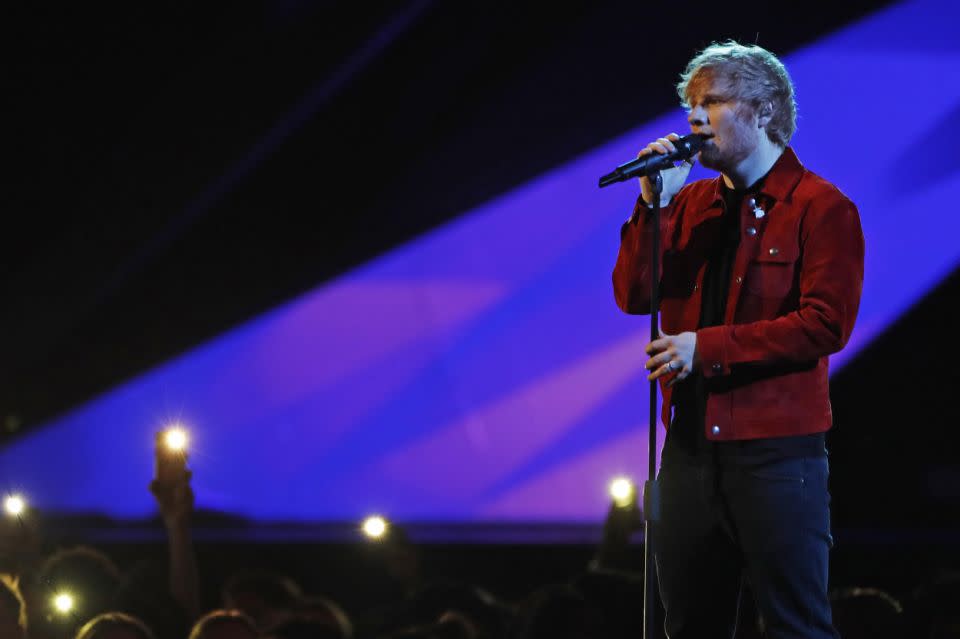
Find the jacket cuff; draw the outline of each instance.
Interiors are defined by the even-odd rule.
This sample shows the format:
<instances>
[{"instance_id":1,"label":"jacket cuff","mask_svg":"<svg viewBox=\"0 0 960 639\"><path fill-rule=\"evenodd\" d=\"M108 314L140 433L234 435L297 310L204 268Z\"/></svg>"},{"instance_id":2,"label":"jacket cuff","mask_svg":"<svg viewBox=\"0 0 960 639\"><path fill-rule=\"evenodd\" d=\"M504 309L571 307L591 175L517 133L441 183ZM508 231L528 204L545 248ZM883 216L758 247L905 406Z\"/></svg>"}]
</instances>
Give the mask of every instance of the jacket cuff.
<instances>
[{"instance_id":1,"label":"jacket cuff","mask_svg":"<svg viewBox=\"0 0 960 639\"><path fill-rule=\"evenodd\" d=\"M650 206L646 204L641 195L639 195L630 216L621 226L620 234L621 242L631 228L636 228L639 233L649 233L650 220L652 215ZM666 205L661 207L661 228L666 226L670 216L673 200Z\"/></svg>"},{"instance_id":2,"label":"jacket cuff","mask_svg":"<svg viewBox=\"0 0 960 639\"><path fill-rule=\"evenodd\" d=\"M716 377L730 374L730 366L727 354L728 326L713 326L697 330L697 342L696 347L699 354L701 365L701 372L705 378Z\"/></svg>"}]
</instances>

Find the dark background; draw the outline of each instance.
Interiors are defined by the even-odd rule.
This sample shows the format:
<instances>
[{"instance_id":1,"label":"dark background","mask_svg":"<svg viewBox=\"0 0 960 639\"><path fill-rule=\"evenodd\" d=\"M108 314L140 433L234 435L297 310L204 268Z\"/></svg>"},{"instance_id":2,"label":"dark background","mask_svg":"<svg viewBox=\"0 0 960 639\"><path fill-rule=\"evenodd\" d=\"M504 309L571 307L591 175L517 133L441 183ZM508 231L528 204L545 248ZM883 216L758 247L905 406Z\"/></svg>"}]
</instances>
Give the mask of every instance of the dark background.
<instances>
[{"instance_id":1,"label":"dark background","mask_svg":"<svg viewBox=\"0 0 960 639\"><path fill-rule=\"evenodd\" d=\"M4 182L0 261L0 444L93 396L510 189L676 105L672 84L694 50L726 37L757 43L783 56L887 4L860 0L776 8L763 2L703 6L628 2L286 2L129 4L112 6L21 4L1 10L5 88L4 146L9 160ZM951 369L957 353L950 312L960 281L955 273L833 379L836 428L831 434L836 525L864 538L891 531L952 529L960 504L960 467L956 462L958 413Z\"/></svg>"}]
</instances>

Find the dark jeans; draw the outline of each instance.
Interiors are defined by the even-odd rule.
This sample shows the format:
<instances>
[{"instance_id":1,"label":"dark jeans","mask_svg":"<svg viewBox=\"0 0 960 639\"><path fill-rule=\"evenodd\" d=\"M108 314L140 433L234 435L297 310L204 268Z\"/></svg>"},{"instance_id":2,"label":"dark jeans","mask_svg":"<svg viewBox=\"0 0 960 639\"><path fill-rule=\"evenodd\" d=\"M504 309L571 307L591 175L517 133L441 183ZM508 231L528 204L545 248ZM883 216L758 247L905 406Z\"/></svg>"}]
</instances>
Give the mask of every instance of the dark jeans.
<instances>
[{"instance_id":1,"label":"dark jeans","mask_svg":"<svg viewBox=\"0 0 960 639\"><path fill-rule=\"evenodd\" d=\"M835 639L839 636L832 626L828 587L828 553L831 546L827 457L792 457L753 467L731 466L718 468L716 464L676 459L665 460L658 476L662 493L662 517L654 532L656 564L660 591L665 611L665 629L668 639L728 639L734 636L742 579L748 580L768 636L777 639Z\"/></svg>"}]
</instances>

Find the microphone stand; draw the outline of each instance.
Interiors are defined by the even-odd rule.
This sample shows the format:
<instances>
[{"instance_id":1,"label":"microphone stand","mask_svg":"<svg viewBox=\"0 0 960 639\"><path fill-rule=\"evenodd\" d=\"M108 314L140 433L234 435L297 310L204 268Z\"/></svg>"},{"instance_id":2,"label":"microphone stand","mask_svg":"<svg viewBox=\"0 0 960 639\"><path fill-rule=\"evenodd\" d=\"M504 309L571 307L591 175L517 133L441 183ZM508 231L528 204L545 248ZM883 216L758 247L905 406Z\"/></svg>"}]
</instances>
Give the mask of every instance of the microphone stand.
<instances>
[{"instance_id":1,"label":"microphone stand","mask_svg":"<svg viewBox=\"0 0 960 639\"><path fill-rule=\"evenodd\" d=\"M649 392L649 413L648 478L644 485L643 507L644 523L644 546L645 550L644 573L643 639L656 639L659 635L656 628L655 589L657 585L654 552L653 531L660 518L661 495L659 483L656 478L657 430L658 417L657 412L658 380L651 380ZM660 283L660 263L661 225L660 197L662 190L662 179L660 171L654 171L649 177L652 188L652 209L650 213L653 226L651 259L650 342L658 339Z\"/></svg>"},{"instance_id":2,"label":"microphone stand","mask_svg":"<svg viewBox=\"0 0 960 639\"><path fill-rule=\"evenodd\" d=\"M657 586L654 545L654 532L660 520L661 510L661 494L660 485L656 478L658 380L651 380L649 391L649 409L648 478L644 485L643 503L645 560L644 565L643 639L656 639L660 636L655 625L657 611L655 595ZM618 167L612 172L600 178L599 184L601 188L648 171L653 197L650 214L653 228L651 253L650 342L659 338L660 273L661 219L660 197L663 187L662 176L657 164L650 164L650 157L632 161ZM683 144L688 156L699 151L703 143L703 136L691 135L676 141ZM669 163L669 158L660 158Z\"/></svg>"}]
</instances>

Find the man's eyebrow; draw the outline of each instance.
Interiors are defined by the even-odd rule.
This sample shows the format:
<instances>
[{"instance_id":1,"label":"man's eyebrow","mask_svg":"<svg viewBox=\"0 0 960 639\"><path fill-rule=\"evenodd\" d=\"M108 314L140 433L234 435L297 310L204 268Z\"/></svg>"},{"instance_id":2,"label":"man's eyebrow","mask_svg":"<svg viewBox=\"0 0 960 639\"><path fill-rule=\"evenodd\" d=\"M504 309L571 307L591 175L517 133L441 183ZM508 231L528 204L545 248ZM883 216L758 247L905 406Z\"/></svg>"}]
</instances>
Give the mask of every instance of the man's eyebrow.
<instances>
[{"instance_id":1,"label":"man's eyebrow","mask_svg":"<svg viewBox=\"0 0 960 639\"><path fill-rule=\"evenodd\" d=\"M726 100L726 97L718 93L707 93L701 96L697 96L698 99L687 99L687 107L692 107L698 103L702 103L708 101L717 101L722 102Z\"/></svg>"}]
</instances>

